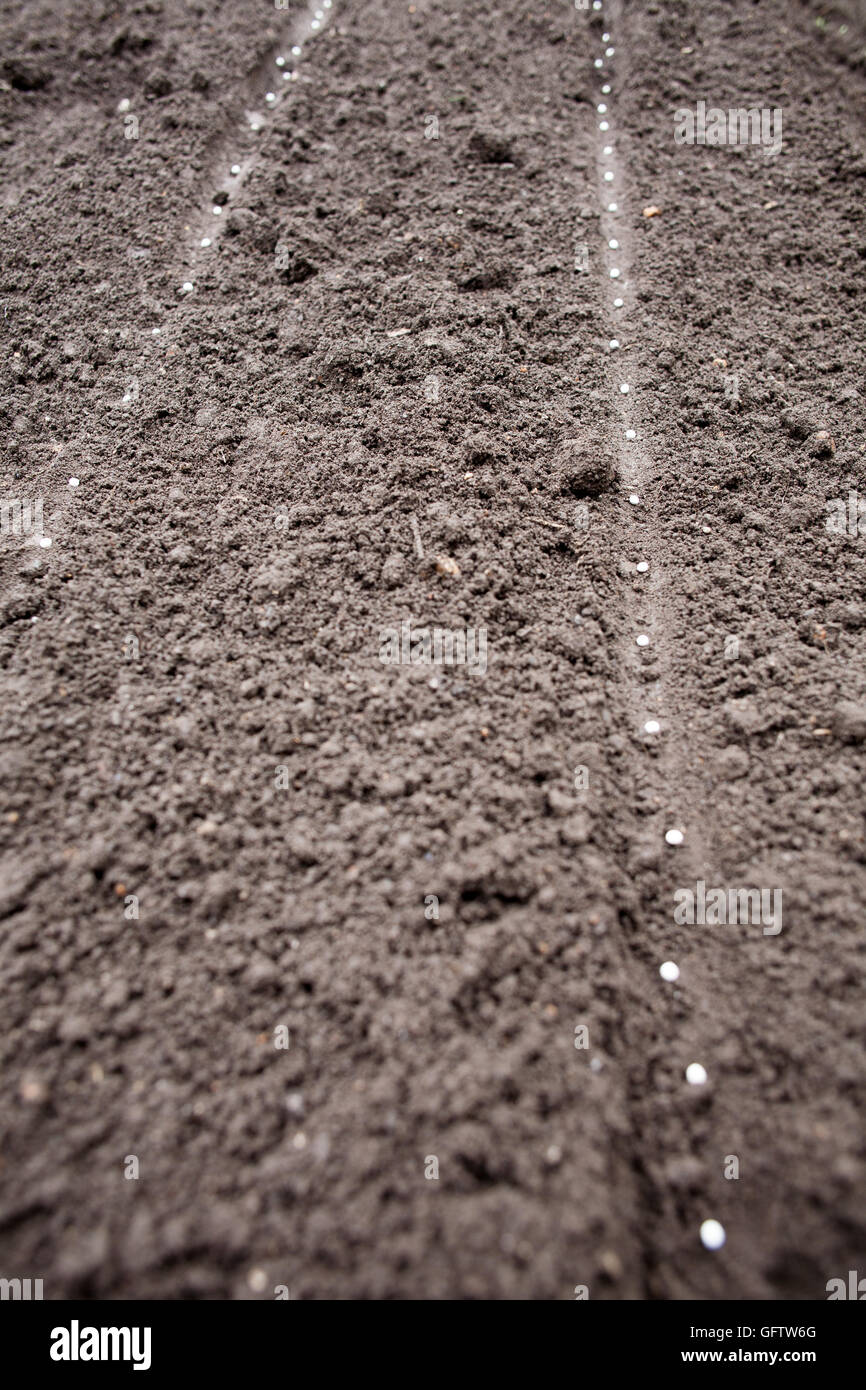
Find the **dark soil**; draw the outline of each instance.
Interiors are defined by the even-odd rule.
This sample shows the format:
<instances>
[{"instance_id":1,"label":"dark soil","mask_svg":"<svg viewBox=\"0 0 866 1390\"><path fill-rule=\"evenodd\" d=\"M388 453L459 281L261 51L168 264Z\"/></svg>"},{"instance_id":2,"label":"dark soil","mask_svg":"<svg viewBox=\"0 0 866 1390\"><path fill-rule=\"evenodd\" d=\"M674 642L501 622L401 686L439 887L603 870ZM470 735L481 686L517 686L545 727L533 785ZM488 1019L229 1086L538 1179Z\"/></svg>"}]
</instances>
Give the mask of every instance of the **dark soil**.
<instances>
[{"instance_id":1,"label":"dark soil","mask_svg":"<svg viewBox=\"0 0 866 1390\"><path fill-rule=\"evenodd\" d=\"M47 547L0 535L1 1275L43 1278L48 1298L292 1298L570 1299L582 1284L593 1298L825 1298L826 1281L866 1267L863 1013L866 540L827 529L828 502L866 493L863 405L866 30L858 13L785 0L606 0L602 15L561 4L337 1L286 81L308 14L245 1L56 4L1 4L2 499L43 498ZM676 145L672 112L696 104L783 109L783 150ZM676 924L673 893L698 882L784 891L784 926ZM486 668L382 663L383 633L412 627L486 630ZM725 1225L724 1249L705 1251L698 1230L707 1217ZM694 1060L709 1073L702 1087L683 1079Z\"/></svg>"}]
</instances>

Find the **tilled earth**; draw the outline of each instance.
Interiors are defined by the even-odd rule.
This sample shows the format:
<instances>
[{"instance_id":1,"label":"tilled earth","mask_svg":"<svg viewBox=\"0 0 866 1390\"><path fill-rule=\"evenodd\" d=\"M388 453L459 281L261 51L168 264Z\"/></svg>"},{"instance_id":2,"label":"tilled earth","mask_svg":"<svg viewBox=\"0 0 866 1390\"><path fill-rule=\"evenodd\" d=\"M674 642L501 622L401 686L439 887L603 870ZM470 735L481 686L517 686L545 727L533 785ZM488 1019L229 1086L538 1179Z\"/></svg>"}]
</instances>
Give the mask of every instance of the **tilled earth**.
<instances>
[{"instance_id":1,"label":"tilled earth","mask_svg":"<svg viewBox=\"0 0 866 1390\"><path fill-rule=\"evenodd\" d=\"M861 11L784 0L569 3L337 0L320 11L238 0L4 4L2 15L2 387L0 962L3 983L0 1274L43 1278L48 1298L407 1298L694 1298L824 1298L827 1280L866 1268L863 990L866 554L866 438L863 404L866 25ZM673 112L698 103L782 111L782 150L676 144ZM486 661L474 666L382 662L383 635L406 624L486 633ZM674 894L698 884L782 891L776 923L679 923ZM13 535L14 502L43 498L43 534ZM725 1226L725 1246L705 1250L698 1232L708 1218Z\"/></svg>"}]
</instances>

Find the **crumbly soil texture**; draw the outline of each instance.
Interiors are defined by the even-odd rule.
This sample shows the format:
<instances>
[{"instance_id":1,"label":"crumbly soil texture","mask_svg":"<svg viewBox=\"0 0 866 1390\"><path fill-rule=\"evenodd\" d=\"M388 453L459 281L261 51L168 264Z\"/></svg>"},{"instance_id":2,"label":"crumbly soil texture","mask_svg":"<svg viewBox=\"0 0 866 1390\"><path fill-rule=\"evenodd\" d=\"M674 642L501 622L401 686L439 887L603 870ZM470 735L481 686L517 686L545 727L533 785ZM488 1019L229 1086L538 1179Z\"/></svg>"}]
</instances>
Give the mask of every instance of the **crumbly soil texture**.
<instances>
[{"instance_id":1,"label":"crumbly soil texture","mask_svg":"<svg viewBox=\"0 0 866 1390\"><path fill-rule=\"evenodd\" d=\"M866 440L863 406L866 25L862 8L788 0L605 0L601 10L555 0L335 0L320 11L249 0L81 0L74 6L4 0L0 10L0 333L0 789L0 1275L42 1279L49 1299L825 1299L828 1280L866 1269L863 994L866 880ZM781 111L782 145L677 143L674 112L715 107ZM784 905L772 915L689 921L677 904L751 888Z\"/></svg>"}]
</instances>

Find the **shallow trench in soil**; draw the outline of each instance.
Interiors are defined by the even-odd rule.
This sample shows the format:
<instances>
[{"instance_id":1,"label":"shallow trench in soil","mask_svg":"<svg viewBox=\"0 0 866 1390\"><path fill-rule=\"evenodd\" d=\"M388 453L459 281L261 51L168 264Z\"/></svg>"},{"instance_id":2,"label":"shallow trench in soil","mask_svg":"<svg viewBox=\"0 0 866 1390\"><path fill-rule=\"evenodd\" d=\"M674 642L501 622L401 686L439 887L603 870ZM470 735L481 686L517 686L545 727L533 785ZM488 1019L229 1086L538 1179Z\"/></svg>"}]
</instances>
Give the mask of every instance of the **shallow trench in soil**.
<instances>
[{"instance_id":1,"label":"shallow trench in soil","mask_svg":"<svg viewBox=\"0 0 866 1390\"><path fill-rule=\"evenodd\" d=\"M824 16L810 3L482 6L349 0L288 8L163 4L0 7L3 521L0 543L0 977L3 981L0 1261L4 1274L44 1278L46 1298L242 1298L468 1298L824 1298L827 1281L863 1266L864 545L857 520L863 477L864 28L856 6ZM782 148L677 144L673 112L698 105L781 111ZM775 904L757 920L688 922L677 905L746 892ZM42 499L42 533L14 534L14 505ZM435 662L437 629L470 660Z\"/></svg>"}]
</instances>

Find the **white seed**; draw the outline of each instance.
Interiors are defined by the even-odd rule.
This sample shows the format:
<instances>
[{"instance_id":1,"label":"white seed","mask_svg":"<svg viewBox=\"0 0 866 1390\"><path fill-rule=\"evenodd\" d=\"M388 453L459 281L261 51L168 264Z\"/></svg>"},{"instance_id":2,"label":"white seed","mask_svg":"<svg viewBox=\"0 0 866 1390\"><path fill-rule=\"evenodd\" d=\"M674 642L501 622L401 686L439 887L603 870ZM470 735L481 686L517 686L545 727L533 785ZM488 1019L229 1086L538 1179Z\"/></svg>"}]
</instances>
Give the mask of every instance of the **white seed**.
<instances>
[{"instance_id":1,"label":"white seed","mask_svg":"<svg viewBox=\"0 0 866 1390\"><path fill-rule=\"evenodd\" d=\"M711 528L707 525L702 525L702 532L705 534L710 534Z\"/></svg>"},{"instance_id":2,"label":"white seed","mask_svg":"<svg viewBox=\"0 0 866 1390\"><path fill-rule=\"evenodd\" d=\"M602 86L601 90L604 95L610 94L611 90L611 87L609 83L607 83Z\"/></svg>"},{"instance_id":3,"label":"white seed","mask_svg":"<svg viewBox=\"0 0 866 1390\"><path fill-rule=\"evenodd\" d=\"M639 634L636 639L636 644L641 647L645 647L649 645L649 636L645 634Z\"/></svg>"},{"instance_id":4,"label":"white seed","mask_svg":"<svg viewBox=\"0 0 866 1390\"><path fill-rule=\"evenodd\" d=\"M182 284L181 289L181 293L188 294L192 292L194 287L192 282L187 281Z\"/></svg>"},{"instance_id":5,"label":"white seed","mask_svg":"<svg viewBox=\"0 0 866 1390\"><path fill-rule=\"evenodd\" d=\"M272 92L267 92L265 98L268 103L273 103L276 99L276 95Z\"/></svg>"},{"instance_id":6,"label":"white seed","mask_svg":"<svg viewBox=\"0 0 866 1390\"><path fill-rule=\"evenodd\" d=\"M42 548L50 548L52 544L52 539L45 537L41 537L39 543Z\"/></svg>"},{"instance_id":7,"label":"white seed","mask_svg":"<svg viewBox=\"0 0 866 1390\"><path fill-rule=\"evenodd\" d=\"M593 9L596 11L600 11L602 8L602 0L593 0Z\"/></svg>"},{"instance_id":8,"label":"white seed","mask_svg":"<svg viewBox=\"0 0 866 1390\"><path fill-rule=\"evenodd\" d=\"M202 238L200 243L201 247L205 248L209 247L212 243L212 238L206 237Z\"/></svg>"},{"instance_id":9,"label":"white seed","mask_svg":"<svg viewBox=\"0 0 866 1390\"><path fill-rule=\"evenodd\" d=\"M615 308L619 308L623 306L624 301L620 298L615 298L613 302Z\"/></svg>"},{"instance_id":10,"label":"white seed","mask_svg":"<svg viewBox=\"0 0 866 1390\"><path fill-rule=\"evenodd\" d=\"M636 438L636 431L633 429L626 429L625 434L627 439L632 440Z\"/></svg>"},{"instance_id":11,"label":"white seed","mask_svg":"<svg viewBox=\"0 0 866 1390\"><path fill-rule=\"evenodd\" d=\"M302 51L300 46L293 46L291 51L294 56L300 56Z\"/></svg>"},{"instance_id":12,"label":"white seed","mask_svg":"<svg viewBox=\"0 0 866 1390\"><path fill-rule=\"evenodd\" d=\"M74 489L78 487L80 480L75 477L71 477L68 481L68 486Z\"/></svg>"},{"instance_id":13,"label":"white seed","mask_svg":"<svg viewBox=\"0 0 866 1390\"><path fill-rule=\"evenodd\" d=\"M619 249L619 244L618 240L614 239L610 239L608 242L608 246L612 249Z\"/></svg>"},{"instance_id":14,"label":"white seed","mask_svg":"<svg viewBox=\"0 0 866 1390\"><path fill-rule=\"evenodd\" d=\"M131 102L129 98L124 98L119 103L117 109L118 113L124 113L130 110L131 106Z\"/></svg>"},{"instance_id":15,"label":"white seed","mask_svg":"<svg viewBox=\"0 0 866 1390\"><path fill-rule=\"evenodd\" d=\"M608 145L603 148L603 154L607 156L611 155L613 152L613 147Z\"/></svg>"},{"instance_id":16,"label":"white seed","mask_svg":"<svg viewBox=\"0 0 866 1390\"><path fill-rule=\"evenodd\" d=\"M615 201L608 204L608 211L613 212L618 212L618 205Z\"/></svg>"},{"instance_id":17,"label":"white seed","mask_svg":"<svg viewBox=\"0 0 866 1390\"><path fill-rule=\"evenodd\" d=\"M283 81L290 81L296 76L295 72L291 71L287 71L283 73Z\"/></svg>"},{"instance_id":18,"label":"white seed","mask_svg":"<svg viewBox=\"0 0 866 1390\"><path fill-rule=\"evenodd\" d=\"M607 110L607 106L603 103L599 103L597 107L598 113L602 115L606 114Z\"/></svg>"},{"instance_id":19,"label":"white seed","mask_svg":"<svg viewBox=\"0 0 866 1390\"><path fill-rule=\"evenodd\" d=\"M683 843L684 837L683 832L678 829L671 829L665 832L665 839L668 844L673 846L677 846Z\"/></svg>"},{"instance_id":20,"label":"white seed","mask_svg":"<svg viewBox=\"0 0 866 1390\"><path fill-rule=\"evenodd\" d=\"M259 1268L255 1268L249 1271L248 1278L248 1285L251 1291L256 1292L263 1292L267 1285L267 1275L265 1271Z\"/></svg>"},{"instance_id":21,"label":"white seed","mask_svg":"<svg viewBox=\"0 0 866 1390\"><path fill-rule=\"evenodd\" d=\"M594 61L594 65L596 69L601 69L603 66L603 60L599 58Z\"/></svg>"},{"instance_id":22,"label":"white seed","mask_svg":"<svg viewBox=\"0 0 866 1390\"><path fill-rule=\"evenodd\" d=\"M612 268L609 273L611 278L619 278L620 274L620 270L617 268Z\"/></svg>"},{"instance_id":23,"label":"white seed","mask_svg":"<svg viewBox=\"0 0 866 1390\"><path fill-rule=\"evenodd\" d=\"M276 57L275 62L277 66L281 68L285 66L285 57L281 55Z\"/></svg>"},{"instance_id":24,"label":"white seed","mask_svg":"<svg viewBox=\"0 0 866 1390\"><path fill-rule=\"evenodd\" d=\"M620 392L623 394L628 394L630 390L630 386L626 383L622 383L620 386Z\"/></svg>"},{"instance_id":25,"label":"white seed","mask_svg":"<svg viewBox=\"0 0 866 1390\"><path fill-rule=\"evenodd\" d=\"M636 568L637 572L642 573L648 572L649 566L648 562L642 561L637 563Z\"/></svg>"},{"instance_id":26,"label":"white seed","mask_svg":"<svg viewBox=\"0 0 866 1390\"><path fill-rule=\"evenodd\" d=\"M315 31L320 28L320 21L314 19L311 24L311 29Z\"/></svg>"},{"instance_id":27,"label":"white seed","mask_svg":"<svg viewBox=\"0 0 866 1390\"><path fill-rule=\"evenodd\" d=\"M161 333L161 329L158 327L152 328L152 335L155 336L159 335Z\"/></svg>"},{"instance_id":28,"label":"white seed","mask_svg":"<svg viewBox=\"0 0 866 1390\"><path fill-rule=\"evenodd\" d=\"M655 720L647 720L644 725L644 730L646 733L653 734L660 732L660 723Z\"/></svg>"},{"instance_id":29,"label":"white seed","mask_svg":"<svg viewBox=\"0 0 866 1390\"><path fill-rule=\"evenodd\" d=\"M639 495L635 494L630 494L628 501L633 505L639 505L640 501Z\"/></svg>"},{"instance_id":30,"label":"white seed","mask_svg":"<svg viewBox=\"0 0 866 1390\"><path fill-rule=\"evenodd\" d=\"M231 167L230 172L232 175L236 175L240 174L241 170L241 166L237 164L233 164Z\"/></svg>"},{"instance_id":31,"label":"white seed","mask_svg":"<svg viewBox=\"0 0 866 1390\"><path fill-rule=\"evenodd\" d=\"M222 211L222 207L218 205L213 205L212 212L215 216L221 215Z\"/></svg>"},{"instance_id":32,"label":"white seed","mask_svg":"<svg viewBox=\"0 0 866 1390\"><path fill-rule=\"evenodd\" d=\"M614 56L615 52L615 47L610 47L605 50L606 56L610 57Z\"/></svg>"},{"instance_id":33,"label":"white seed","mask_svg":"<svg viewBox=\"0 0 866 1390\"><path fill-rule=\"evenodd\" d=\"M685 1074L688 1083L694 1085L702 1085L706 1083L707 1079L707 1074L705 1069L700 1063L690 1063L686 1069Z\"/></svg>"},{"instance_id":34,"label":"white seed","mask_svg":"<svg viewBox=\"0 0 866 1390\"><path fill-rule=\"evenodd\" d=\"M659 971L662 978L668 982L674 982L678 979L680 974L679 968L674 961L666 961L660 966Z\"/></svg>"},{"instance_id":35,"label":"white seed","mask_svg":"<svg viewBox=\"0 0 866 1390\"><path fill-rule=\"evenodd\" d=\"M618 339L611 339L609 343L609 348L612 350L619 348L620 344Z\"/></svg>"},{"instance_id":36,"label":"white seed","mask_svg":"<svg viewBox=\"0 0 866 1390\"><path fill-rule=\"evenodd\" d=\"M706 1249L715 1251L721 1249L726 1241L726 1233L723 1226L717 1221L713 1219L707 1219L700 1226L700 1238L703 1245Z\"/></svg>"},{"instance_id":37,"label":"white seed","mask_svg":"<svg viewBox=\"0 0 866 1390\"><path fill-rule=\"evenodd\" d=\"M610 33L603 33L602 38L602 43L608 43L610 39Z\"/></svg>"},{"instance_id":38,"label":"white seed","mask_svg":"<svg viewBox=\"0 0 866 1390\"><path fill-rule=\"evenodd\" d=\"M609 129L609 124L606 120L602 120L599 124L599 130L605 132Z\"/></svg>"}]
</instances>

